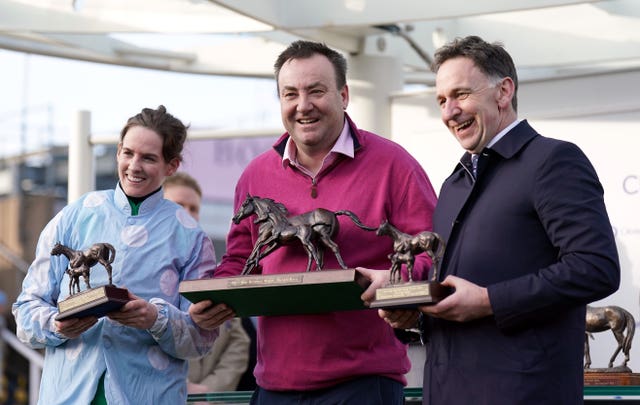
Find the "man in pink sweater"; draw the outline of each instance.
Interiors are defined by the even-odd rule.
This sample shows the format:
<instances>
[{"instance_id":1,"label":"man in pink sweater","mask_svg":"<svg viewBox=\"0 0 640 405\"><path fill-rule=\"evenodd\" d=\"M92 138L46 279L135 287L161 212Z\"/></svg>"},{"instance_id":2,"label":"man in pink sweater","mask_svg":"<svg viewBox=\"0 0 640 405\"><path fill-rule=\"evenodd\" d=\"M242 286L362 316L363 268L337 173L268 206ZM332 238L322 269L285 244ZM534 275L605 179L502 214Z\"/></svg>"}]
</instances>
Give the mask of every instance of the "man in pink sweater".
<instances>
[{"instance_id":1,"label":"man in pink sweater","mask_svg":"<svg viewBox=\"0 0 640 405\"><path fill-rule=\"evenodd\" d=\"M276 59L275 68L283 124L287 131L272 148L259 156L248 165L237 184L235 202L236 209L248 195L271 198L285 205L292 216L319 208L354 211L364 224L374 227L387 220L405 232L414 233L432 229L431 218L437 197L424 170L410 154L392 141L358 128L345 112L349 101L349 89L346 83L346 61L342 55L322 44L297 40ZM254 372L258 385L251 404L348 404L391 405L403 403L403 388L410 365L405 345L397 339L392 328L379 318L375 309L307 315L261 317L258 324L258 361ZM340 217L340 230L335 240L347 265L387 271L391 265L387 256L392 252L392 239L361 230L347 218ZM227 251L215 273L215 277L235 276L241 272L258 235L258 226L251 219L232 225L228 236ZM302 272L306 269L307 255L301 245L292 244L278 249L260 261L263 274ZM192 306L192 317L202 323L207 319L206 301ZM414 277L424 278L429 265L424 257L417 259ZM324 269L341 268L331 253L325 255Z\"/></svg>"}]
</instances>

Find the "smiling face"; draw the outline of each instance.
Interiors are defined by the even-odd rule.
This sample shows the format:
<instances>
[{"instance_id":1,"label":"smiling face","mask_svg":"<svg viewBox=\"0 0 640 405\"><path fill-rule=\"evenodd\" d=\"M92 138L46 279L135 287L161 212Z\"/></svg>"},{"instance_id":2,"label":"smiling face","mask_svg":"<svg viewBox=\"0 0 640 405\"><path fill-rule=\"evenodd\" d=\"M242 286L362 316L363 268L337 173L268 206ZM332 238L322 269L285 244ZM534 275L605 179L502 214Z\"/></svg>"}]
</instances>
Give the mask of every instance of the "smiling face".
<instances>
[{"instance_id":1,"label":"smiling face","mask_svg":"<svg viewBox=\"0 0 640 405\"><path fill-rule=\"evenodd\" d=\"M131 197L143 197L158 189L166 177L174 173L179 165L179 159L173 159L169 162L165 161L162 153L163 141L160 135L144 126L133 126L126 133L118 147L117 158L119 179L124 192Z\"/></svg>"},{"instance_id":2,"label":"smiling face","mask_svg":"<svg viewBox=\"0 0 640 405\"><path fill-rule=\"evenodd\" d=\"M439 67L436 77L436 90L437 98L441 111L442 120L464 149L471 153L479 153L499 132L516 119L515 113L511 107L510 103L514 90L513 81L509 78L504 78L500 80L492 80L488 77L475 65L471 59L464 57L456 57L446 61Z\"/></svg>"},{"instance_id":3,"label":"smiling face","mask_svg":"<svg viewBox=\"0 0 640 405\"><path fill-rule=\"evenodd\" d=\"M348 104L348 87L337 88L334 66L324 55L317 54L311 57L299 59L292 59L284 63L279 73L278 80L278 88L281 106L281 112L283 125L292 138L302 156L317 157L323 158L328 153L339 136L344 125L344 111Z\"/></svg>"}]
</instances>

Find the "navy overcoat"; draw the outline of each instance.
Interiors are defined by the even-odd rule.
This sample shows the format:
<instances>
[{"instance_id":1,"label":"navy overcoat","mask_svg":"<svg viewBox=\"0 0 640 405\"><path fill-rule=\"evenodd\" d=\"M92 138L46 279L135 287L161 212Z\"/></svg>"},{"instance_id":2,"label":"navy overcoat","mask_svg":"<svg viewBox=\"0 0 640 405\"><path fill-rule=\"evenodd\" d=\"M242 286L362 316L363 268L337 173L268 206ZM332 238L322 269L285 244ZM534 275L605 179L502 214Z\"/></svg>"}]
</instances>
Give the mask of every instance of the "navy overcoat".
<instances>
[{"instance_id":1,"label":"navy overcoat","mask_svg":"<svg viewBox=\"0 0 640 405\"><path fill-rule=\"evenodd\" d=\"M618 257L612 230L603 200L603 190L592 164L575 144L541 136L525 121L520 122L492 147L481 154L477 182L470 174L470 154L465 154L451 176L443 184L434 216L434 228L447 242L440 278L455 275L487 288L494 316L463 323L426 318L427 351L423 391L424 403L431 405L471 404L475 405L524 404L581 404L583 400L583 347L585 335L585 304L606 297L618 288L620 277Z\"/></svg>"}]
</instances>

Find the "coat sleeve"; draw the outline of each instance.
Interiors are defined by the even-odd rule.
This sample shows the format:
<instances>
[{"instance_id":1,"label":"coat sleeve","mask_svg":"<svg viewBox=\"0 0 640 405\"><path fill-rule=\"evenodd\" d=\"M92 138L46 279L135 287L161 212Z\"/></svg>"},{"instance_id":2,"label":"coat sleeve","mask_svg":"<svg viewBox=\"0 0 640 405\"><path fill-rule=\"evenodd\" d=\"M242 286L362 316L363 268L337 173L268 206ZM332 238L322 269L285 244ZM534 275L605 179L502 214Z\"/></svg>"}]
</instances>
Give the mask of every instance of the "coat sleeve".
<instances>
[{"instance_id":1,"label":"coat sleeve","mask_svg":"<svg viewBox=\"0 0 640 405\"><path fill-rule=\"evenodd\" d=\"M570 143L559 143L549 154L537 170L534 189L532 193L535 210L550 242L557 251L557 262L528 275L488 286L490 300L498 326L503 329L527 325L530 321L543 321L550 311L567 309L604 298L617 290L620 280L619 261L613 233L605 207L602 187L594 169L586 157L578 147Z\"/></svg>"},{"instance_id":2,"label":"coat sleeve","mask_svg":"<svg viewBox=\"0 0 640 405\"><path fill-rule=\"evenodd\" d=\"M23 288L12 307L12 311L16 321L18 338L30 347L38 349L47 346L57 346L67 341L67 338L55 332L55 317L58 313L57 304L65 269L67 261L64 257L50 256L50 249L56 241L64 241L62 233L59 229L58 224L62 220L65 211L60 211L47 225L41 234L36 249L36 256L29 268L23 283Z\"/></svg>"}]
</instances>

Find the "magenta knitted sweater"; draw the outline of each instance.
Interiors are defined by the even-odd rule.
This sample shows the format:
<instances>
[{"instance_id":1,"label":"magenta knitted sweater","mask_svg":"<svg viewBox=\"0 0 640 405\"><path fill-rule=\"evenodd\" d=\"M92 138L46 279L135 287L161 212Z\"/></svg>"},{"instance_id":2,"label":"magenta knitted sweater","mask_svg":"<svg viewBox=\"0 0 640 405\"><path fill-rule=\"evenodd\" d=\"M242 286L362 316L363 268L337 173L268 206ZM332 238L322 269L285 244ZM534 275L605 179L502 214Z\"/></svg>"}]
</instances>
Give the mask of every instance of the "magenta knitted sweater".
<instances>
[{"instance_id":1,"label":"magenta knitted sweater","mask_svg":"<svg viewBox=\"0 0 640 405\"><path fill-rule=\"evenodd\" d=\"M329 166L322 169L315 178L316 198L312 198L313 179L290 166L282 166L282 152L289 134L282 135L272 149L260 155L248 165L237 184L234 204L237 209L247 195L271 198L284 204L292 216L319 208L325 208L332 211L351 210L367 225L376 227L386 219L403 231L412 234L432 229L432 214L437 198L425 172L415 159L399 145L372 133L357 129L348 117L355 148L355 158L341 156ZM396 338L391 327L378 317L376 309L311 315L260 317L258 325L258 362L254 373L260 387L272 390L312 390L328 387L357 376L368 375L383 375L406 384L405 374L411 369L405 346ZM334 239L347 266L386 269L391 266L387 255L392 252L392 239L365 231L355 226L348 217L340 216L340 231ZM240 273L258 235L252 216L237 225L232 224L228 238L227 251L215 273L215 277L233 276ZM300 244L281 247L260 261L264 274L300 272L306 270L307 256ZM414 278L426 278L425 270L429 265L423 256L416 260ZM324 269L340 269L332 252L327 249L324 256Z\"/></svg>"}]
</instances>

